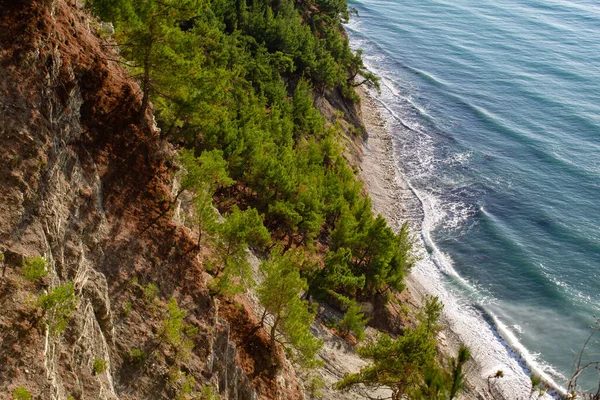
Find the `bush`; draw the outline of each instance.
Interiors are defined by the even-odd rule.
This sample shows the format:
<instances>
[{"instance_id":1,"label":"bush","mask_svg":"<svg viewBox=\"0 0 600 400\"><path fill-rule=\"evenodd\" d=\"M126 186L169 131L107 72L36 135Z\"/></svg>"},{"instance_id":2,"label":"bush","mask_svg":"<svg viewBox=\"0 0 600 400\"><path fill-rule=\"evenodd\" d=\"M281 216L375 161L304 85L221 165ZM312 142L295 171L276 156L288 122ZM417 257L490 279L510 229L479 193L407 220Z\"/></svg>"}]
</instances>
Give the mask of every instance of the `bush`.
<instances>
[{"instance_id":1,"label":"bush","mask_svg":"<svg viewBox=\"0 0 600 400\"><path fill-rule=\"evenodd\" d=\"M129 358L132 363L139 366L145 364L148 358L148 354L144 351L138 348L132 348L129 353Z\"/></svg>"},{"instance_id":2,"label":"bush","mask_svg":"<svg viewBox=\"0 0 600 400\"><path fill-rule=\"evenodd\" d=\"M160 333L160 341L168 344L174 351L177 358L184 360L188 358L194 346L194 344L191 338L198 333L197 327L188 324L183 321L186 316L186 311L179 308L176 300L173 296L166 305L167 314L162 322L162 329Z\"/></svg>"},{"instance_id":3,"label":"bush","mask_svg":"<svg viewBox=\"0 0 600 400\"><path fill-rule=\"evenodd\" d=\"M71 281L55 288L49 293L41 295L37 300L36 305L42 308L46 314L47 323L52 334L61 334L66 328L77 303L74 293L74 285Z\"/></svg>"},{"instance_id":4,"label":"bush","mask_svg":"<svg viewBox=\"0 0 600 400\"><path fill-rule=\"evenodd\" d=\"M156 285L152 283L148 283L148 284L144 286L143 291L144 297L148 302L152 302L157 298L159 294L159 290L157 286Z\"/></svg>"},{"instance_id":5,"label":"bush","mask_svg":"<svg viewBox=\"0 0 600 400\"><path fill-rule=\"evenodd\" d=\"M196 382L194 377L184 372L177 366L172 366L169 371L167 375L167 380L169 389L175 393L174 400L185 400L193 398L197 398L194 394L194 390Z\"/></svg>"},{"instance_id":6,"label":"bush","mask_svg":"<svg viewBox=\"0 0 600 400\"><path fill-rule=\"evenodd\" d=\"M200 394L200 399L203 400L216 400L221 399L220 395L218 394L217 390L213 389L212 387L205 384L204 386L203 384Z\"/></svg>"},{"instance_id":7,"label":"bush","mask_svg":"<svg viewBox=\"0 0 600 400\"><path fill-rule=\"evenodd\" d=\"M93 365L93 370L96 375L100 374L106 371L107 369L107 361L102 359L96 358L95 359Z\"/></svg>"},{"instance_id":8,"label":"bush","mask_svg":"<svg viewBox=\"0 0 600 400\"><path fill-rule=\"evenodd\" d=\"M369 319L369 318L364 316L361 312L361 307L357 304L352 304L348 309L343 318L339 323L339 327L347 333L351 333L355 336L357 340L363 340L365 336L364 334L365 326Z\"/></svg>"},{"instance_id":9,"label":"bush","mask_svg":"<svg viewBox=\"0 0 600 400\"><path fill-rule=\"evenodd\" d=\"M13 395L14 400L31 400L31 395L29 391L22 386L13 391L12 395Z\"/></svg>"},{"instance_id":10,"label":"bush","mask_svg":"<svg viewBox=\"0 0 600 400\"><path fill-rule=\"evenodd\" d=\"M23 265L22 274L27 280L31 282L35 282L47 275L46 266L47 262L44 258L39 256L29 257L23 260Z\"/></svg>"},{"instance_id":11,"label":"bush","mask_svg":"<svg viewBox=\"0 0 600 400\"><path fill-rule=\"evenodd\" d=\"M123 304L123 312L126 317L131 313L132 309L132 303L129 301L128 301Z\"/></svg>"}]
</instances>

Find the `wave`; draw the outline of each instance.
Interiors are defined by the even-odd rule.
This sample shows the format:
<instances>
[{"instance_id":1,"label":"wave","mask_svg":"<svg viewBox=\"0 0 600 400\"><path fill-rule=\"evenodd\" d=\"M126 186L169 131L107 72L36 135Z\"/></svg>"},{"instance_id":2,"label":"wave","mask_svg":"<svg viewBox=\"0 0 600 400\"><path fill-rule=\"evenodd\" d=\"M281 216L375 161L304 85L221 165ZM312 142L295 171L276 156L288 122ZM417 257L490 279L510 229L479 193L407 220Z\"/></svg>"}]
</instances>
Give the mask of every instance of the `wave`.
<instances>
[{"instance_id":1,"label":"wave","mask_svg":"<svg viewBox=\"0 0 600 400\"><path fill-rule=\"evenodd\" d=\"M598 111L595 59L588 22L597 23L600 13L587 20L583 9L573 13L570 0L562 6L551 3L549 8L520 1L513 8L491 2L479 5L436 0L399 7L391 1L366 0L355 3L366 15L350 34L351 44L363 48L365 64L381 77L381 93L375 95L393 141L399 176L407 182L417 200L410 202L422 209L417 227L426 257L414 270L415 279L445 302L448 325L467 343L490 374L497 367L511 371L503 384L507 399L529 398L529 372L533 370L555 386L564 382L570 366L564 356L569 347L578 348L589 318L598 309L598 274L595 268L600 243L592 218L600 211L594 201L600 169L598 160L600 120L594 111ZM464 24L470 18L489 22L472 27ZM584 26L573 24L566 30L560 22L581 21ZM573 42L572 35L583 30L581 41ZM558 29L569 36L553 35Z\"/></svg>"},{"instance_id":2,"label":"wave","mask_svg":"<svg viewBox=\"0 0 600 400\"><path fill-rule=\"evenodd\" d=\"M401 171L397 162L397 173L404 181L417 199L422 211L423 219L419 228L422 244L426 251L426 257L416 265L412 276L432 295L438 296L445 306L444 315L449 326L471 350L473 356L482 367L482 379L492 375L499 369L503 370L505 378L497 383L497 388L505 398L513 399L529 395L530 382L529 375L532 371L540 376L558 393L565 392L547 371L556 371L549 365L545 364L523 346L510 328L503 324L501 320L484 305L493 301L485 291L463 277L455 270L451 257L440 249L432 236L434 229L446 220L449 214L454 214L450 224L459 228L472 214L463 214L452 212L452 207L462 207L456 203L445 203L434 195L414 186L409 176ZM371 95L377 100L383 114L397 123L409 132L422 133L400 117L386 101L372 91ZM465 164L471 155L467 153L456 155L443 161L448 163L459 162ZM434 146L429 140L426 146ZM398 146L398 137L394 143Z\"/></svg>"}]
</instances>

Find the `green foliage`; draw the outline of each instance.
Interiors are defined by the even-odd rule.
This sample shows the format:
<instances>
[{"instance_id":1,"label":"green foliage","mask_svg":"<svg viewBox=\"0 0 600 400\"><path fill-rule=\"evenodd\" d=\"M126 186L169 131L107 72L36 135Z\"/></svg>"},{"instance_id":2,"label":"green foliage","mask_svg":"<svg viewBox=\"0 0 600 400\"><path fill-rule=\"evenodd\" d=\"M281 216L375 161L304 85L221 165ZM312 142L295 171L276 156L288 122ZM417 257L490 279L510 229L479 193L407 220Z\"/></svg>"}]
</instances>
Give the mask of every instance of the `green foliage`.
<instances>
[{"instance_id":1,"label":"green foliage","mask_svg":"<svg viewBox=\"0 0 600 400\"><path fill-rule=\"evenodd\" d=\"M458 394L464 386L464 374L463 369L464 365L471 357L469 349L465 346L461 344L458 354L456 358L452 358L450 362L450 368L451 372L449 382L450 380L449 395L449 400L453 400Z\"/></svg>"},{"instance_id":2,"label":"green foliage","mask_svg":"<svg viewBox=\"0 0 600 400\"><path fill-rule=\"evenodd\" d=\"M96 375L100 374L106 371L107 369L107 361L102 359L96 358L95 357L93 364L93 370Z\"/></svg>"},{"instance_id":3,"label":"green foliage","mask_svg":"<svg viewBox=\"0 0 600 400\"><path fill-rule=\"evenodd\" d=\"M184 149L178 155L178 160L182 169L179 194L186 190L195 191L199 189L204 179L198 158L194 154L194 150Z\"/></svg>"},{"instance_id":4,"label":"green foliage","mask_svg":"<svg viewBox=\"0 0 600 400\"><path fill-rule=\"evenodd\" d=\"M14 399L15 400L31 400L31 395L30 393L25 387L21 386L13 391L12 395Z\"/></svg>"},{"instance_id":5,"label":"green foliage","mask_svg":"<svg viewBox=\"0 0 600 400\"><path fill-rule=\"evenodd\" d=\"M317 291L329 291L353 297L369 297L376 294L382 295L391 290L400 291L404 289L403 280L405 275L418 259L413 250L416 240L410 233L409 226L405 223L396 235L381 216L373 219L369 199L358 202L353 209L345 207L341 210L335 229L332 233L333 248L326 258L326 269L322 271L315 287Z\"/></svg>"},{"instance_id":6,"label":"green foliage","mask_svg":"<svg viewBox=\"0 0 600 400\"><path fill-rule=\"evenodd\" d=\"M132 309L132 303L129 301L128 301L123 304L123 312L126 317L131 313Z\"/></svg>"},{"instance_id":7,"label":"green foliage","mask_svg":"<svg viewBox=\"0 0 600 400\"><path fill-rule=\"evenodd\" d=\"M352 87L366 80L376 84L376 78L365 70L360 52L352 52L340 25L349 18L346 0L318 0L313 4L288 0L269 1L197 0L92 0L91 6L102 19L113 21L117 31L114 37L133 75L140 79L143 95L140 117L145 114L148 102L152 101L163 136L175 139L184 146L179 156L181 175L179 196L185 189L194 195L193 225L198 229L198 249L206 238L214 241L218 259L211 271L215 278L211 285L212 292L231 294L254 283L246 255L247 247L265 251L272 239L283 245L266 265L266 275L278 276L297 290L289 310L269 309L272 315L291 315L289 326L280 321L274 330L295 344L298 354L316 354L318 347L307 328L314 315L298 297L298 291L307 284L311 292L334 300L344 308L357 300L389 295L389 291L403 289L403 279L416 260L414 249L415 240L406 223L396 235L382 217L373 216L370 199L363 197L363 189L344 159L339 141L339 123L329 127L315 107L314 99L330 91L344 94L346 100L357 100ZM307 254L326 253L324 265L317 263L290 266L286 251L298 248ZM350 309L343 326L360 336L360 327L364 322L358 310ZM224 215L224 223L217 224L214 199Z\"/></svg>"},{"instance_id":8,"label":"green foliage","mask_svg":"<svg viewBox=\"0 0 600 400\"><path fill-rule=\"evenodd\" d=\"M148 354L144 351L142 349L136 348L131 348L129 352L129 358L131 362L135 365L140 366L144 364L145 364L148 359Z\"/></svg>"},{"instance_id":9,"label":"green foliage","mask_svg":"<svg viewBox=\"0 0 600 400\"><path fill-rule=\"evenodd\" d=\"M191 400L196 398L194 391L196 384L195 378L183 371L177 366L172 366L169 370L167 377L168 386L175 395L174 398L176 400Z\"/></svg>"},{"instance_id":10,"label":"green foliage","mask_svg":"<svg viewBox=\"0 0 600 400\"><path fill-rule=\"evenodd\" d=\"M423 307L416 316L419 321L430 334L436 334L441 328L438 322L441 315L443 309L443 305L437 296L427 296Z\"/></svg>"},{"instance_id":11,"label":"green foliage","mask_svg":"<svg viewBox=\"0 0 600 400\"><path fill-rule=\"evenodd\" d=\"M447 378L444 371L436 366L432 366L424 372L422 383L410 391L410 398L416 400L448 400Z\"/></svg>"},{"instance_id":12,"label":"green foliage","mask_svg":"<svg viewBox=\"0 0 600 400\"><path fill-rule=\"evenodd\" d=\"M49 293L39 296L36 302L36 306L41 307L45 313L47 323L51 333L56 335L62 333L66 328L73 312L77 305L77 300L74 293L74 285L71 281L55 288Z\"/></svg>"},{"instance_id":13,"label":"green foliage","mask_svg":"<svg viewBox=\"0 0 600 400\"><path fill-rule=\"evenodd\" d=\"M186 360L189 356L194 344L190 338L197 334L197 328L184 322L187 312L179 308L176 300L173 296L167 304L165 317L162 322L162 327L159 336L159 341L168 344L174 352L177 359Z\"/></svg>"},{"instance_id":14,"label":"green foliage","mask_svg":"<svg viewBox=\"0 0 600 400\"><path fill-rule=\"evenodd\" d=\"M197 247L200 248L204 239L207 234L210 235L215 233L217 229L217 214L212 201L212 197L210 193L206 191L201 191L194 196L192 221L198 230L198 234Z\"/></svg>"},{"instance_id":15,"label":"green foliage","mask_svg":"<svg viewBox=\"0 0 600 400\"><path fill-rule=\"evenodd\" d=\"M225 215L225 221L216 228L220 239L217 245L217 251L221 259L223 269L217 273L218 279L218 293L231 293L249 286L253 285L252 271L248 262L246 252L247 247L261 248L270 243L271 239L268 231L263 224L263 220L256 209L251 208L241 211L235 204L230 213ZM239 278L241 285L233 283L233 278Z\"/></svg>"},{"instance_id":16,"label":"green foliage","mask_svg":"<svg viewBox=\"0 0 600 400\"><path fill-rule=\"evenodd\" d=\"M160 293L159 289L155 284L150 282L143 286L143 295L147 302L153 303L158 297Z\"/></svg>"},{"instance_id":17,"label":"green foliage","mask_svg":"<svg viewBox=\"0 0 600 400\"><path fill-rule=\"evenodd\" d=\"M196 77L192 74L194 55L187 51L187 47L194 47L196 37L187 34L179 25L182 21L187 21L197 16L203 6L203 2L198 0L97 0L91 2L91 6L103 19L114 21L116 31L115 38L122 45L120 49L124 58L128 60L133 75L140 77L143 94L142 104L140 110L140 119L145 115L149 100L153 100L158 107L159 115L170 124L180 123L181 117L193 103L195 91L187 91L188 80L193 81Z\"/></svg>"},{"instance_id":18,"label":"green foliage","mask_svg":"<svg viewBox=\"0 0 600 400\"><path fill-rule=\"evenodd\" d=\"M283 255L280 248L275 248L271 254L270 260L261 263L261 270L264 275L264 279L257 291L260 303L265 308L265 312L272 316L272 323L270 328L271 350L275 351L276 341L284 345L289 343L296 351L297 360L301 365L310 366L317 365L315 358L323 342L315 338L310 331L310 326L315 316L306 301L300 299L299 294L307 289L306 281L300 277L299 267L303 262L301 253L288 252Z\"/></svg>"},{"instance_id":19,"label":"green foliage","mask_svg":"<svg viewBox=\"0 0 600 400\"><path fill-rule=\"evenodd\" d=\"M441 366L436 359L436 338L439 328L438 320L443 307L437 297L429 297L420 313L418 318L420 322L416 328L408 328L401 337L394 339L385 334L380 334L376 341L369 342L357 350L360 356L371 361L371 364L361 369L358 373L346 375L343 379L336 384L336 388L344 390L360 384L370 387L388 387L392 392L392 399L408 398L418 400L453 400L464 387L464 376L463 369L465 364L470 358L470 351L462 345L456 358L451 358L447 367Z\"/></svg>"},{"instance_id":20,"label":"green foliage","mask_svg":"<svg viewBox=\"0 0 600 400\"><path fill-rule=\"evenodd\" d=\"M200 400L218 400L222 398L214 388L210 386L205 384L206 385L202 385L202 388L199 394L200 398Z\"/></svg>"},{"instance_id":21,"label":"green foliage","mask_svg":"<svg viewBox=\"0 0 600 400\"><path fill-rule=\"evenodd\" d=\"M193 195L193 204L194 208L191 222L198 228L198 238L197 247L200 248L205 234L215 234L217 217L212 198L216 190L220 188L232 185L235 181L229 178L227 170L227 161L224 160L222 150L203 151L200 157L194 157L194 150L184 149L179 153L179 160L182 166L183 171L181 179L181 186L177 197L185 190L191 191Z\"/></svg>"},{"instance_id":22,"label":"green foliage","mask_svg":"<svg viewBox=\"0 0 600 400\"><path fill-rule=\"evenodd\" d=\"M178 158L183 170L181 181L181 190L189 190L196 192L205 190L212 196L215 190L220 187L232 185L235 181L230 178L227 171L228 163L223 157L223 152L219 150L203 151L199 157L195 157L194 150L188 149L184 149L179 154Z\"/></svg>"},{"instance_id":23,"label":"green foliage","mask_svg":"<svg viewBox=\"0 0 600 400\"><path fill-rule=\"evenodd\" d=\"M418 387L424 374L435 364L435 340L421 324L417 328L407 329L403 335L394 340L385 334L380 334L376 342L370 342L358 349L359 356L371 360L372 364L361 369L359 373L346 375L344 379L337 383L337 388L344 389L362 383L368 387L385 386L392 390L394 398L400 398Z\"/></svg>"},{"instance_id":24,"label":"green foliage","mask_svg":"<svg viewBox=\"0 0 600 400\"><path fill-rule=\"evenodd\" d=\"M211 194L220 187L229 186L235 183L235 181L229 177L227 169L228 165L227 161L223 158L223 151L215 149L214 150L202 152L198 160L200 162L201 182L208 186L208 190Z\"/></svg>"},{"instance_id":25,"label":"green foliage","mask_svg":"<svg viewBox=\"0 0 600 400\"><path fill-rule=\"evenodd\" d=\"M401 398L407 395L411 398L420 399L445 399L448 389L446 373L439 368L436 363L435 337L437 333L438 321L441 312L442 306L436 297L426 299L426 304L421 312L420 323L417 327L407 329L402 336L394 339L385 334L380 334L376 341L372 341L359 348L358 352L361 357L371 360L372 364L361 369L359 373L346 375L343 379L336 384L337 389L346 389L358 384L363 384L368 387L386 386L392 390L393 398ZM453 391L462 386L462 366L469 356L466 348L459 353L459 361L454 360L453 381Z\"/></svg>"},{"instance_id":26,"label":"green foliage","mask_svg":"<svg viewBox=\"0 0 600 400\"><path fill-rule=\"evenodd\" d=\"M360 312L361 308L359 304L354 303L350 305L343 318L339 323L339 327L344 330L346 334L351 332L355 336L357 340L363 340L365 336L364 332L365 326L370 319Z\"/></svg>"},{"instance_id":27,"label":"green foliage","mask_svg":"<svg viewBox=\"0 0 600 400\"><path fill-rule=\"evenodd\" d=\"M310 398L315 399L321 399L323 394L322 391L326 386L326 384L322 376L318 374L310 374L304 382L304 386L305 390L310 396Z\"/></svg>"},{"instance_id":28,"label":"green foliage","mask_svg":"<svg viewBox=\"0 0 600 400\"><path fill-rule=\"evenodd\" d=\"M47 262L45 258L38 256L30 257L23 260L22 267L22 274L27 280L31 282L35 282L48 274L46 268Z\"/></svg>"}]
</instances>

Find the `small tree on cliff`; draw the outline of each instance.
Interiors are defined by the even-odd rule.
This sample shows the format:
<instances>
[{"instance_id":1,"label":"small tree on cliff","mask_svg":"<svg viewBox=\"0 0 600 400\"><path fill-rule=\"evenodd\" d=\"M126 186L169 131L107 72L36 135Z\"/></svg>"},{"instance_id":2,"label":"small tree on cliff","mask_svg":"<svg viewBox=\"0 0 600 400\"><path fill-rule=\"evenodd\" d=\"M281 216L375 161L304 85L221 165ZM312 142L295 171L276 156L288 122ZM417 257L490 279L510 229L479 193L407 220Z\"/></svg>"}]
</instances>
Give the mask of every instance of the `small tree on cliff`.
<instances>
[{"instance_id":1,"label":"small tree on cliff","mask_svg":"<svg viewBox=\"0 0 600 400\"><path fill-rule=\"evenodd\" d=\"M460 386L463 362L456 365L456 385L452 385L443 372L436 363L436 335L439 330L438 320L442 307L437 297L427 299L426 304L419 316L420 324L415 328L408 328L403 335L395 339L385 334L380 334L376 341L372 341L357 350L361 357L371 360L372 364L363 368L357 373L347 375L335 385L339 389L347 389L360 384L370 387L388 387L392 392L392 400L398 400L409 396L413 398L439 399L451 390L450 386Z\"/></svg>"},{"instance_id":2,"label":"small tree on cliff","mask_svg":"<svg viewBox=\"0 0 600 400\"><path fill-rule=\"evenodd\" d=\"M228 186L232 185L235 181L230 178L227 173L227 163L220 150L204 151L199 157L195 157L194 150L188 149L183 149L179 155L179 159L183 171L181 177L180 188L174 200L175 202L186 189L193 194L194 206L194 211L192 217L192 221L198 230L198 236L197 247L200 248L205 233L211 234L215 232L217 227L216 221L217 215L212 199L215 192L219 187Z\"/></svg>"},{"instance_id":3,"label":"small tree on cliff","mask_svg":"<svg viewBox=\"0 0 600 400\"><path fill-rule=\"evenodd\" d=\"M192 50L195 46L189 41L196 39L181 28L181 24L194 18L204 6L204 0L93 0L92 7L102 19L115 22L117 40L123 57L129 61L135 75L140 78L142 89L142 99L139 115L140 121L145 116L151 95L156 94L175 103L183 103L179 97L186 95L179 88L191 79L189 71L193 71L191 62L194 57Z\"/></svg>"},{"instance_id":4,"label":"small tree on cliff","mask_svg":"<svg viewBox=\"0 0 600 400\"><path fill-rule=\"evenodd\" d=\"M430 371L435 362L436 351L435 346L435 339L428 333L423 323L416 328L406 330L404 334L395 340L385 334L381 334L376 341L370 342L358 349L359 356L372 360L372 364L361 369L358 373L347 375L335 385L339 389L347 389L359 384L363 384L368 387L388 387L392 392L392 400L399 400L413 390L418 388L426 371Z\"/></svg>"},{"instance_id":5,"label":"small tree on cliff","mask_svg":"<svg viewBox=\"0 0 600 400\"><path fill-rule=\"evenodd\" d=\"M222 266L214 272L218 282L214 287L218 293L234 293L240 289L254 284L253 278L246 251L248 247L263 247L270 243L271 239L268 231L263 224L263 219L256 209L250 208L242 211L234 204L230 213L225 215L225 221L217 226L216 230L218 235L217 250ZM239 279L239 286L233 279Z\"/></svg>"},{"instance_id":6,"label":"small tree on cliff","mask_svg":"<svg viewBox=\"0 0 600 400\"><path fill-rule=\"evenodd\" d=\"M310 326L314 319L315 315L306 301L300 298L300 294L307 289L307 282L300 277L299 268L303 261L301 253L288 252L284 254L278 246L273 251L269 260L262 263L261 268L265 278L258 289L258 294L261 305L265 308L261 324L265 323L267 314L271 316L270 337L271 351L274 355L276 343L282 344L285 348L289 343L296 351L297 359L300 364L310 367L316 365L315 358L323 342L315 338L310 331Z\"/></svg>"}]
</instances>

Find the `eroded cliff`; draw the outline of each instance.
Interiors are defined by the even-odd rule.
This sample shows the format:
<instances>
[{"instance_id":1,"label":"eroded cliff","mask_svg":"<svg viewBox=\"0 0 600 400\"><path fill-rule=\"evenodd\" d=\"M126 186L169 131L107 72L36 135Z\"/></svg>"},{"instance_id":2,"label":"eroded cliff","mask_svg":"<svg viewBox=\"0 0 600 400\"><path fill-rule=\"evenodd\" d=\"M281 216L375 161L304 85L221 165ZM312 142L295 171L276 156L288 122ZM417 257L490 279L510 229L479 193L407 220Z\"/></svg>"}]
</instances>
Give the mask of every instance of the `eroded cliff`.
<instances>
[{"instance_id":1,"label":"eroded cliff","mask_svg":"<svg viewBox=\"0 0 600 400\"><path fill-rule=\"evenodd\" d=\"M138 87L116 60L119 56L109 47L103 47L96 37L103 27L75 3L60 1L1 3L0 10L0 251L4 256L0 286L0 398L10 398L16 388L23 387L38 399L60 399L173 398L187 392L187 383L193 392L217 391L231 399L256 399L248 378L236 364L235 345L229 341L229 326L217 318L215 305L206 287L207 277L194 251L195 244L188 230L171 219L173 162L171 146L158 137L150 111L141 124L137 113L141 98ZM185 325L197 327L197 333L189 336L194 348L182 356L159 337L166 318L165 305L172 296L186 313ZM74 286L74 306L67 328L59 333L50 328L51 311L40 306L39 297L72 282ZM45 257L47 276L30 283L23 275L23 261L38 256ZM158 293L148 293L154 284Z\"/></svg>"}]
</instances>

